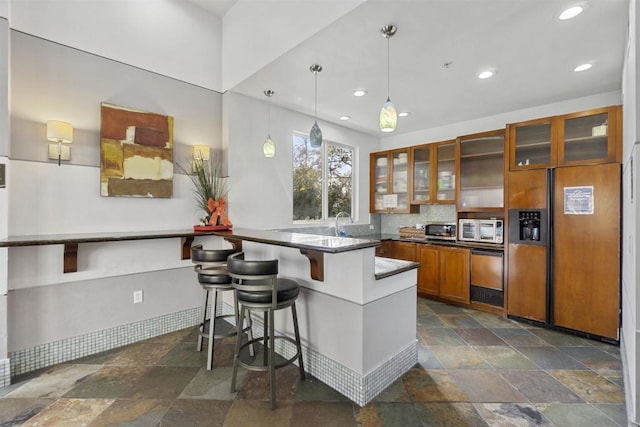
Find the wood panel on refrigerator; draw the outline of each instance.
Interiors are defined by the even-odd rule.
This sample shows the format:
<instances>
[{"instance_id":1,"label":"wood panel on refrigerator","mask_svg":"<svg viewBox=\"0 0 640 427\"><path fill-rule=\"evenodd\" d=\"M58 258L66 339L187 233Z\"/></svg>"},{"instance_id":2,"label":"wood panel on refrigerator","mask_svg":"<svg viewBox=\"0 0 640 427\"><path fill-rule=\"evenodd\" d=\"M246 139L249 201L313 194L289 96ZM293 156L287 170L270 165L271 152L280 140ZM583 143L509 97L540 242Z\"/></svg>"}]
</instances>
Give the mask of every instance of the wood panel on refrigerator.
<instances>
[{"instance_id":1,"label":"wood panel on refrigerator","mask_svg":"<svg viewBox=\"0 0 640 427\"><path fill-rule=\"evenodd\" d=\"M547 250L546 246L520 244L509 242L507 246L507 261L506 306L507 314L546 323L547 313ZM546 169L529 169L531 170L514 171L508 172L508 209L547 209L547 186ZM508 224L509 227L517 225Z\"/></svg>"},{"instance_id":2,"label":"wood panel on refrigerator","mask_svg":"<svg viewBox=\"0 0 640 427\"><path fill-rule=\"evenodd\" d=\"M514 244L508 244L508 284L509 290L507 296L507 314L541 322L546 322L547 312L547 258L545 246Z\"/></svg>"},{"instance_id":3,"label":"wood panel on refrigerator","mask_svg":"<svg viewBox=\"0 0 640 427\"><path fill-rule=\"evenodd\" d=\"M557 168L555 178L554 215L554 248L553 323L558 326L618 340L620 296L620 200L621 166L616 163L598 165ZM593 212L582 204L577 211L572 209L573 205L565 204L565 191L570 192L572 187L584 187L587 197L593 186Z\"/></svg>"}]
</instances>

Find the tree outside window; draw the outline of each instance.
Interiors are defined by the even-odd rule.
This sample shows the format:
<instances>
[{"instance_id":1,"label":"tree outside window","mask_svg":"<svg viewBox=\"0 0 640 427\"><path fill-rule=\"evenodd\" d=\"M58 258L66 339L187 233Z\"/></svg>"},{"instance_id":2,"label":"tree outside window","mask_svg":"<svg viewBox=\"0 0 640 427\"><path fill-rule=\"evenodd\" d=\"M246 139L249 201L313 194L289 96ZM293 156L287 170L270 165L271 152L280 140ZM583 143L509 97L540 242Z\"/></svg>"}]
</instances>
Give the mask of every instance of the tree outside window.
<instances>
[{"instance_id":1,"label":"tree outside window","mask_svg":"<svg viewBox=\"0 0 640 427\"><path fill-rule=\"evenodd\" d=\"M293 220L298 222L324 220L335 217L339 212L345 212L352 216L353 208L353 170L354 148L324 140L322 147L314 148L310 146L308 136L300 133L293 133Z\"/></svg>"}]
</instances>

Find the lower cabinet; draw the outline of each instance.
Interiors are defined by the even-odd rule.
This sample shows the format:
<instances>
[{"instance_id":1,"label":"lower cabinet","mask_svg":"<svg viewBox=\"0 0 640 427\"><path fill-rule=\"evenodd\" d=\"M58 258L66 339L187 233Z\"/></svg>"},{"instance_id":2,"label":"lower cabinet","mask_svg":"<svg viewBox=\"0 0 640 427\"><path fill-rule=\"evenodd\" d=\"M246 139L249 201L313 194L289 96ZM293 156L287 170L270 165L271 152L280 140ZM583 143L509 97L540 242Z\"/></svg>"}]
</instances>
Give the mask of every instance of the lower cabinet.
<instances>
[{"instance_id":1,"label":"lower cabinet","mask_svg":"<svg viewBox=\"0 0 640 427\"><path fill-rule=\"evenodd\" d=\"M418 245L416 261L420 263L418 274L418 291L425 295L438 297L442 299L466 304L470 303L470 253L470 249L435 245Z\"/></svg>"},{"instance_id":2,"label":"lower cabinet","mask_svg":"<svg viewBox=\"0 0 640 427\"><path fill-rule=\"evenodd\" d=\"M405 242L399 241L387 240L382 242L380 246L376 248L375 256L398 259L409 261L416 261L416 244L411 242Z\"/></svg>"},{"instance_id":3,"label":"lower cabinet","mask_svg":"<svg viewBox=\"0 0 640 427\"><path fill-rule=\"evenodd\" d=\"M417 251L417 257L416 261L420 263L420 266L418 270L418 292L428 296L440 296L440 284L439 273L440 269L439 262L439 246L433 245L418 245Z\"/></svg>"},{"instance_id":4,"label":"lower cabinet","mask_svg":"<svg viewBox=\"0 0 640 427\"><path fill-rule=\"evenodd\" d=\"M470 260L470 249L447 247L443 246L439 248L439 263L440 269L439 273L440 285L440 298L466 304L470 303L470 276L469 272Z\"/></svg>"},{"instance_id":5,"label":"lower cabinet","mask_svg":"<svg viewBox=\"0 0 640 427\"><path fill-rule=\"evenodd\" d=\"M420 263L417 280L418 293L427 296L437 297L443 300L466 304L470 304L470 269L471 253L470 249L432 244L424 244L389 240L383 242L376 250L376 256L413 261Z\"/></svg>"}]
</instances>

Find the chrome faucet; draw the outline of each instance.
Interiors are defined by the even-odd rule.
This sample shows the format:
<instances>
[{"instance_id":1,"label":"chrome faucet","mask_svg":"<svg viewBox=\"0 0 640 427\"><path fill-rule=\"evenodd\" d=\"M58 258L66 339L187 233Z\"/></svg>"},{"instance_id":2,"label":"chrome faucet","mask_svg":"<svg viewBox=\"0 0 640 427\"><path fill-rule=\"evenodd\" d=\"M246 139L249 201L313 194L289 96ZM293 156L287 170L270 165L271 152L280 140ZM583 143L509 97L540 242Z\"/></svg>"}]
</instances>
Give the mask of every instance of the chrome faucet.
<instances>
[{"instance_id":1,"label":"chrome faucet","mask_svg":"<svg viewBox=\"0 0 640 427\"><path fill-rule=\"evenodd\" d=\"M341 216L345 216L348 218L348 222L352 225L353 221L350 215L346 212L339 212L336 216L335 235L338 237L345 237L346 235L345 231L344 230L344 223L340 223L339 220Z\"/></svg>"}]
</instances>

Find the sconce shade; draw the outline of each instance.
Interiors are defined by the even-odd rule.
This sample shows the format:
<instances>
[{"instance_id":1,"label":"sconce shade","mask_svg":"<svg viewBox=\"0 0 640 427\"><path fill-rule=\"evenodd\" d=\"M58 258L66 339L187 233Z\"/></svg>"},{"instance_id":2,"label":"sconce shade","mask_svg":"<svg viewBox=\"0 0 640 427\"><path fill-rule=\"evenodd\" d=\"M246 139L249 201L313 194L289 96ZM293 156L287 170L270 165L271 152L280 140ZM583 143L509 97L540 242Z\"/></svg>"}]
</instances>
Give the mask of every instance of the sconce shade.
<instances>
[{"instance_id":1,"label":"sconce shade","mask_svg":"<svg viewBox=\"0 0 640 427\"><path fill-rule=\"evenodd\" d=\"M60 143L72 143L73 139L73 126L69 123L61 121L49 120L47 123L47 140L50 141Z\"/></svg>"},{"instance_id":2,"label":"sconce shade","mask_svg":"<svg viewBox=\"0 0 640 427\"><path fill-rule=\"evenodd\" d=\"M309 139L310 145L311 147L318 148L322 146L323 139L322 132L316 120L310 131Z\"/></svg>"},{"instance_id":3,"label":"sconce shade","mask_svg":"<svg viewBox=\"0 0 640 427\"><path fill-rule=\"evenodd\" d=\"M397 125L397 112L395 107L388 97L381 109L379 119L379 127L382 132L390 132L394 131Z\"/></svg>"}]
</instances>

